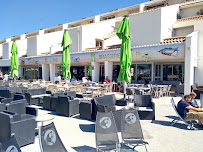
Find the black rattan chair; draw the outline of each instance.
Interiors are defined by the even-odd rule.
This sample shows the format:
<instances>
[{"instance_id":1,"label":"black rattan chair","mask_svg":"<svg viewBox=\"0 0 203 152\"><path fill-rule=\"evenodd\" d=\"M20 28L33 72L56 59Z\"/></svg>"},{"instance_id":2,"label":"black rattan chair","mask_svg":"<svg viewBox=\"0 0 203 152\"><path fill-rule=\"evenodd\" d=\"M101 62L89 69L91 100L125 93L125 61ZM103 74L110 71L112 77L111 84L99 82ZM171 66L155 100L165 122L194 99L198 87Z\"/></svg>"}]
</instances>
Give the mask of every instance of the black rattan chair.
<instances>
[{"instance_id":1,"label":"black rattan chair","mask_svg":"<svg viewBox=\"0 0 203 152\"><path fill-rule=\"evenodd\" d=\"M0 125L1 123L0 132L0 142L4 141L9 139L13 133L15 134L17 141L20 147L33 143L34 143L35 137L35 131L36 123L34 118L33 120L33 116L20 117L22 116L16 113L13 113L5 111L4 112L0 112Z\"/></svg>"},{"instance_id":2,"label":"black rattan chair","mask_svg":"<svg viewBox=\"0 0 203 152\"><path fill-rule=\"evenodd\" d=\"M66 96L60 96L59 95L58 100L56 104L56 114L68 116L69 117L79 113L79 101L78 99L72 100L68 99L70 98Z\"/></svg>"},{"instance_id":3,"label":"black rattan chair","mask_svg":"<svg viewBox=\"0 0 203 152\"><path fill-rule=\"evenodd\" d=\"M150 95L135 95L134 100L134 106L138 108L138 113L141 120L155 120L155 105L153 101L152 100L152 96ZM139 109L140 107L140 111Z\"/></svg>"},{"instance_id":4,"label":"black rattan chair","mask_svg":"<svg viewBox=\"0 0 203 152\"><path fill-rule=\"evenodd\" d=\"M121 132L123 143L131 145L133 145L135 149L136 146L145 145L146 152L147 150L146 144L148 144L148 142L144 141L144 138L142 130L140 123L139 115L138 114L137 110L133 109L128 110L124 109L123 110L122 114L121 127Z\"/></svg>"},{"instance_id":5,"label":"black rattan chair","mask_svg":"<svg viewBox=\"0 0 203 152\"><path fill-rule=\"evenodd\" d=\"M54 123L53 122L45 126L41 126L39 130L39 136L40 146L41 152L67 152L67 151L62 142L59 136L55 127Z\"/></svg>"},{"instance_id":6,"label":"black rattan chair","mask_svg":"<svg viewBox=\"0 0 203 152\"><path fill-rule=\"evenodd\" d=\"M96 145L97 151L109 151L114 150L116 149L116 145L119 144L119 141L116 127L112 112L108 112L104 113L102 112L98 112L97 115L96 122L95 133L96 141Z\"/></svg>"}]
</instances>

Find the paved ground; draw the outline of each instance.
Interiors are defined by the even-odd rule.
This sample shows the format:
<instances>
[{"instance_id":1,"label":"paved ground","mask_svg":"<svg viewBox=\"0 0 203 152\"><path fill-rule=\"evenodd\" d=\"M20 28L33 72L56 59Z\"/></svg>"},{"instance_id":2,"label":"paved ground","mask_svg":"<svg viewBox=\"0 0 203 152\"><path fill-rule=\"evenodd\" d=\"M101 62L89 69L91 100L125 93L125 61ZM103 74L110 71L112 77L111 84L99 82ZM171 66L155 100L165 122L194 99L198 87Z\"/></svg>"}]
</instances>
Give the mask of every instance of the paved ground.
<instances>
[{"instance_id":1,"label":"paved ground","mask_svg":"<svg viewBox=\"0 0 203 152\"><path fill-rule=\"evenodd\" d=\"M163 97L158 99L152 99L155 103L156 113L156 121L141 120L141 123L145 139L149 144L147 147L149 152L198 152L203 151L203 127L199 127L199 130L188 130L185 125L181 122L173 126L170 126L171 122L176 116L175 112L172 107L170 100L171 98L167 97ZM39 109L39 115L43 116L44 115L54 115L54 122L58 132L65 146L69 152L91 152L95 151L95 141L94 126L94 122L83 119L80 119L79 115L72 117L57 116L54 112ZM40 152L38 138L36 135L35 143L21 148L22 152ZM136 148L139 152L145 151L144 145ZM175 101L177 102L181 99L179 97L175 97ZM123 97L120 94L116 94L117 98Z\"/></svg>"}]
</instances>

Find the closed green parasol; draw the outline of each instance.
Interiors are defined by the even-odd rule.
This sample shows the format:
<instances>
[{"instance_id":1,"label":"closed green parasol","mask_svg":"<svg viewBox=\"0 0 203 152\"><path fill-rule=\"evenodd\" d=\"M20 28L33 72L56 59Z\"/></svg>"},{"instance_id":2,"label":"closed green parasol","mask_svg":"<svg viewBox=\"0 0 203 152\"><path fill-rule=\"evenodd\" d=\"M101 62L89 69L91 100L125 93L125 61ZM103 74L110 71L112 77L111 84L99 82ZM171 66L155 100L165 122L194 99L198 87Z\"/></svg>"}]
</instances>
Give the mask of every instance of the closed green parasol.
<instances>
[{"instance_id":1,"label":"closed green parasol","mask_svg":"<svg viewBox=\"0 0 203 152\"><path fill-rule=\"evenodd\" d=\"M72 41L68 32L69 31L64 31L64 33L62 43L63 51L62 62L62 66L61 64L63 77L65 79L67 79L67 76L70 80L71 78L71 74L70 69L71 61L70 57L69 46L72 42Z\"/></svg>"},{"instance_id":2,"label":"closed green parasol","mask_svg":"<svg viewBox=\"0 0 203 152\"><path fill-rule=\"evenodd\" d=\"M16 42L13 42L11 51L12 55L11 60L11 75L12 79L14 76L18 77L19 76L18 69L19 64L18 57L18 52Z\"/></svg>"},{"instance_id":3,"label":"closed green parasol","mask_svg":"<svg viewBox=\"0 0 203 152\"><path fill-rule=\"evenodd\" d=\"M122 41L120 53L120 70L119 74L118 81L123 81L123 80L128 83L129 82L131 81L131 74L130 72L131 60L132 62L131 57L131 37L130 30L129 19L125 17L121 23L117 31L117 35Z\"/></svg>"}]
</instances>

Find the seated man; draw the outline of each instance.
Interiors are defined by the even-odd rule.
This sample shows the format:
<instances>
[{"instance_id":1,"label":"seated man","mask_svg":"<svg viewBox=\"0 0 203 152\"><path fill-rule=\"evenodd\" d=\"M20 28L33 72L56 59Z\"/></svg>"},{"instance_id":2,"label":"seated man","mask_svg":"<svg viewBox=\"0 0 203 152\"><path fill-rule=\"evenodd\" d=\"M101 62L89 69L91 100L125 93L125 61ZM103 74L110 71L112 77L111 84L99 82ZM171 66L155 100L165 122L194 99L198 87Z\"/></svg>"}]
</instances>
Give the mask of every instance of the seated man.
<instances>
[{"instance_id":1,"label":"seated man","mask_svg":"<svg viewBox=\"0 0 203 152\"><path fill-rule=\"evenodd\" d=\"M197 96L196 93L192 92L190 94L191 98L191 102L189 104L194 107L197 108L199 108L199 106L195 100L193 99Z\"/></svg>"},{"instance_id":2,"label":"seated man","mask_svg":"<svg viewBox=\"0 0 203 152\"><path fill-rule=\"evenodd\" d=\"M76 82L77 80L75 76L73 76L71 80L71 82Z\"/></svg>"},{"instance_id":3,"label":"seated man","mask_svg":"<svg viewBox=\"0 0 203 152\"><path fill-rule=\"evenodd\" d=\"M185 98L179 101L177 106L177 110L182 118L185 120L187 120L198 119L200 123L203 123L203 109L197 108L194 107L189 104L191 101L191 97L190 95L186 95L183 97Z\"/></svg>"},{"instance_id":4,"label":"seated man","mask_svg":"<svg viewBox=\"0 0 203 152\"><path fill-rule=\"evenodd\" d=\"M106 78L104 81L106 83L110 83L111 82L108 77L107 75Z\"/></svg>"}]
</instances>

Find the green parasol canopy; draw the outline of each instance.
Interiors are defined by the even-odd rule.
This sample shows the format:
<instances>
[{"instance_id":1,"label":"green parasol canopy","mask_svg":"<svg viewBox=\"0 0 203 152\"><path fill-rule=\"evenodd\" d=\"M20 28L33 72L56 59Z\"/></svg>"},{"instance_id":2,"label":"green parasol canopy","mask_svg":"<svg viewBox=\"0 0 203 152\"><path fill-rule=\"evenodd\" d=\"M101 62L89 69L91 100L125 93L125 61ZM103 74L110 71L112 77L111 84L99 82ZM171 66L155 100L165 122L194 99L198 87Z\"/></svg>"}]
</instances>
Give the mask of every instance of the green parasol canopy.
<instances>
[{"instance_id":1,"label":"green parasol canopy","mask_svg":"<svg viewBox=\"0 0 203 152\"><path fill-rule=\"evenodd\" d=\"M71 74L70 69L71 61L70 57L69 46L72 42L72 41L68 32L69 31L64 31L63 39L62 41L63 51L62 62L62 66L61 64L63 77L65 80L68 76L69 79L71 79Z\"/></svg>"},{"instance_id":2,"label":"green parasol canopy","mask_svg":"<svg viewBox=\"0 0 203 152\"><path fill-rule=\"evenodd\" d=\"M19 67L18 54L17 56L18 52L16 42L13 42L11 51L12 55L11 60L11 77L15 77L14 76L18 77L19 76L18 73L18 65Z\"/></svg>"},{"instance_id":3,"label":"green parasol canopy","mask_svg":"<svg viewBox=\"0 0 203 152\"><path fill-rule=\"evenodd\" d=\"M118 81L123 81L123 80L128 83L129 82L131 81L131 75L130 71L131 61L131 43L130 41L131 37L130 30L129 19L125 17L121 23L116 33L119 38L123 40L122 41L120 53L120 70L118 78Z\"/></svg>"}]
</instances>

